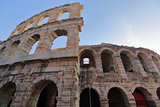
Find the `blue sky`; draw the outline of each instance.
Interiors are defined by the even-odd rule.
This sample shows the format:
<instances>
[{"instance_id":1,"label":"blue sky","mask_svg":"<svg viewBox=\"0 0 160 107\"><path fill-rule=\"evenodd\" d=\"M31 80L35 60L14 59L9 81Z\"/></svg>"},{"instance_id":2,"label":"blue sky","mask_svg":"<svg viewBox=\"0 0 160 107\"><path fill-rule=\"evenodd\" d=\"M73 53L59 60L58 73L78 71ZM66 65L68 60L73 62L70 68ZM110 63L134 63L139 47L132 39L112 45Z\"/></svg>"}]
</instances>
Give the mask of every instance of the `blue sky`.
<instances>
[{"instance_id":1,"label":"blue sky","mask_svg":"<svg viewBox=\"0 0 160 107\"><path fill-rule=\"evenodd\" d=\"M39 13L47 9L57 6L70 3L79 2L84 5L84 9L82 13L82 17L84 18L84 26L80 35L80 45L88 45L99 44L103 42L108 43L131 46L148 48L160 54L160 48L159 50L160 42L159 43L160 35L160 0L1 0L0 3L0 30L0 40L6 40L14 29L18 24L34 15Z\"/></svg>"}]
</instances>

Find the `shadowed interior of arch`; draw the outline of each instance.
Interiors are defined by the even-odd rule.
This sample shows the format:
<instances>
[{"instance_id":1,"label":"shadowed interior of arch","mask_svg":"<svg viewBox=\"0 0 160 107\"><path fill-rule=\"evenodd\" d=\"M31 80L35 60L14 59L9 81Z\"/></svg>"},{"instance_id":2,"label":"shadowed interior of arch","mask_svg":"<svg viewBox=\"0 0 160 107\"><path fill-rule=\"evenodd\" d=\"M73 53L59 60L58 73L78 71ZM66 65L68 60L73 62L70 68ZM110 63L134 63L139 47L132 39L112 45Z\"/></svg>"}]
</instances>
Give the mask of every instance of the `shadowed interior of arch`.
<instances>
[{"instance_id":1,"label":"shadowed interior of arch","mask_svg":"<svg viewBox=\"0 0 160 107\"><path fill-rule=\"evenodd\" d=\"M13 101L14 94L16 90L16 85L14 83L10 82L8 83L1 87L3 88L0 88L0 106L3 107L10 107L11 103L12 105L12 99Z\"/></svg>"},{"instance_id":2,"label":"shadowed interior of arch","mask_svg":"<svg viewBox=\"0 0 160 107\"><path fill-rule=\"evenodd\" d=\"M159 87L156 92L159 99L160 101L160 87Z\"/></svg>"},{"instance_id":3,"label":"shadowed interior of arch","mask_svg":"<svg viewBox=\"0 0 160 107\"><path fill-rule=\"evenodd\" d=\"M95 63L93 53L92 55L92 51L88 50L83 50L85 51L81 52L80 61L80 67L85 67L83 68L90 67L95 67Z\"/></svg>"},{"instance_id":4,"label":"shadowed interior of arch","mask_svg":"<svg viewBox=\"0 0 160 107\"><path fill-rule=\"evenodd\" d=\"M80 107L100 107L99 95L96 90L95 90L91 88L92 89L87 88L81 92L80 97Z\"/></svg>"},{"instance_id":5,"label":"shadowed interior of arch","mask_svg":"<svg viewBox=\"0 0 160 107\"><path fill-rule=\"evenodd\" d=\"M143 67L145 72L149 72L149 70L145 61L143 57L139 54L138 57L142 65L142 67Z\"/></svg>"},{"instance_id":6,"label":"shadowed interior of arch","mask_svg":"<svg viewBox=\"0 0 160 107\"><path fill-rule=\"evenodd\" d=\"M129 58L126 54L122 53L120 54L122 61L122 62L124 66L126 72L133 72L133 67Z\"/></svg>"},{"instance_id":7,"label":"shadowed interior of arch","mask_svg":"<svg viewBox=\"0 0 160 107\"><path fill-rule=\"evenodd\" d=\"M112 56L112 53L108 51L103 51L101 54L101 58L103 70L104 73L112 71L113 73L115 70Z\"/></svg>"},{"instance_id":8,"label":"shadowed interior of arch","mask_svg":"<svg viewBox=\"0 0 160 107\"><path fill-rule=\"evenodd\" d=\"M2 54L6 47L5 46L0 49L0 54Z\"/></svg>"},{"instance_id":9,"label":"shadowed interior of arch","mask_svg":"<svg viewBox=\"0 0 160 107\"><path fill-rule=\"evenodd\" d=\"M55 83L49 80L41 80L41 81L35 84L33 88L33 91L29 100L29 103L27 103L27 107L33 106L36 107L34 106L39 107L56 107L57 103L56 97L58 96L58 91L57 87Z\"/></svg>"},{"instance_id":10,"label":"shadowed interior of arch","mask_svg":"<svg viewBox=\"0 0 160 107\"><path fill-rule=\"evenodd\" d=\"M127 102L128 100L124 94L124 92L121 92L120 89L116 88L113 88L109 90L108 95L109 103L109 107L128 107Z\"/></svg>"}]
</instances>

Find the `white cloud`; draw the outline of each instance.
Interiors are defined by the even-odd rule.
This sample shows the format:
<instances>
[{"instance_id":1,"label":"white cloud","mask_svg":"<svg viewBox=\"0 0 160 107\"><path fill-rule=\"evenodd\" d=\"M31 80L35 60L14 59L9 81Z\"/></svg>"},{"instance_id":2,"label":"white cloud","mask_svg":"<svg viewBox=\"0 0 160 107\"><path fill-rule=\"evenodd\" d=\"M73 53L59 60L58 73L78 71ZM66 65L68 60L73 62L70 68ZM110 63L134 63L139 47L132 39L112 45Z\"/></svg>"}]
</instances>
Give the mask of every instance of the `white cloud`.
<instances>
[{"instance_id":1,"label":"white cloud","mask_svg":"<svg viewBox=\"0 0 160 107\"><path fill-rule=\"evenodd\" d=\"M160 32L158 28L151 27L150 29L146 27L145 29L144 27L142 31L141 31L135 28L134 29L132 24L125 24L124 29L124 37L126 41L126 45L138 47L142 47L150 49L158 53L159 54L160 54L160 50L159 45L160 47L160 40L159 42L160 36Z\"/></svg>"}]
</instances>

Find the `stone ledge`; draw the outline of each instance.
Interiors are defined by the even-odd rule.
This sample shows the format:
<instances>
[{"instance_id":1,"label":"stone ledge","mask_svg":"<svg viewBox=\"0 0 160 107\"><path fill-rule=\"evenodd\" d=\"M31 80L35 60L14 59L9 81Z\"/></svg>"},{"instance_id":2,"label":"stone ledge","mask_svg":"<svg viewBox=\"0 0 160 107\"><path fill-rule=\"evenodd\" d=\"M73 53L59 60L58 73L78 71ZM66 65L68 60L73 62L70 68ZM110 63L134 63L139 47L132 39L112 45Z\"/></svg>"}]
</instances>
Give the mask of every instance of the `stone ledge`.
<instances>
[{"instance_id":1,"label":"stone ledge","mask_svg":"<svg viewBox=\"0 0 160 107\"><path fill-rule=\"evenodd\" d=\"M30 61L35 60L33 61L38 60L43 60L50 59L65 58L69 58L78 57L77 53L77 49L68 49L64 50L51 52L47 52L35 54L29 55L21 56L14 58L7 59L2 61L0 61L0 66L5 65L11 65L15 63L22 62Z\"/></svg>"}]
</instances>

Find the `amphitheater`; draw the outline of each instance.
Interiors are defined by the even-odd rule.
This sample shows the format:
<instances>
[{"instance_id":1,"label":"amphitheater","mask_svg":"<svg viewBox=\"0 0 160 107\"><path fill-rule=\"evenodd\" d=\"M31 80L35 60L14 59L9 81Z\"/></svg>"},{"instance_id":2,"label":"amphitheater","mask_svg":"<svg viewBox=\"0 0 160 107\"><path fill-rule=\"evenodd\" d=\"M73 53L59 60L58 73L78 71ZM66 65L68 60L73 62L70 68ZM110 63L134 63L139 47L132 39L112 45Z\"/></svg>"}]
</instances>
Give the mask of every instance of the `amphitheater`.
<instances>
[{"instance_id":1,"label":"amphitheater","mask_svg":"<svg viewBox=\"0 0 160 107\"><path fill-rule=\"evenodd\" d=\"M50 9L35 15L34 16L19 24L11 34L8 39L0 43L0 107L160 107L160 56L156 53L148 49L123 46L120 46L104 43L98 45L86 46L79 46L79 34L83 25L83 18L80 16L84 6L79 3L72 3ZM54 40L61 36L67 36L67 41L66 48L61 48L50 50ZM60 16L67 11L69 14L69 19L59 20ZM39 42L33 55L29 53L32 47L38 40ZM47 17L49 18L48 22L44 24L40 23Z\"/></svg>"}]
</instances>

